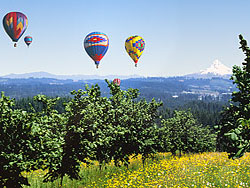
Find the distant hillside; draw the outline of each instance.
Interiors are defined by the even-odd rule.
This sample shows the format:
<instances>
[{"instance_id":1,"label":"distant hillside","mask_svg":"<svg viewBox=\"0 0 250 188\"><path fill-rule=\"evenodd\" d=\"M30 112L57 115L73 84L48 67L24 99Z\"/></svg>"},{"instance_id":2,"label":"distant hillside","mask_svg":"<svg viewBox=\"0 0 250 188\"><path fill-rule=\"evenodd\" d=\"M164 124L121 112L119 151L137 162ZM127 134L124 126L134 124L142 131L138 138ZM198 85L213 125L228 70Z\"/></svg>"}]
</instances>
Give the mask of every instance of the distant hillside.
<instances>
[{"instance_id":1,"label":"distant hillside","mask_svg":"<svg viewBox=\"0 0 250 188\"><path fill-rule=\"evenodd\" d=\"M139 78L121 79L121 89L125 90L129 88L137 88L143 97L150 99L155 98L158 100L164 100L168 98L189 98L202 100L207 98L211 98L211 100L220 100L231 95L232 91L237 90L233 85L231 80L217 77L209 79L201 79L182 77L171 77L167 78L159 77L149 77L147 78ZM64 80L55 79L51 78L32 78L22 79L0 78L0 91L4 91L6 95L15 98L31 97L38 94L43 94L49 96L70 96L70 92L73 90L84 89L85 84L91 85L98 84L101 88L103 95L109 95L109 91L106 84L104 80L94 79L96 80L87 80L75 81L70 79Z\"/></svg>"},{"instance_id":2,"label":"distant hillside","mask_svg":"<svg viewBox=\"0 0 250 188\"><path fill-rule=\"evenodd\" d=\"M104 76L96 75L57 75L46 72L30 72L32 73L16 74L10 74L2 76L0 76L0 78L24 79L27 78L52 78L56 79L65 80L70 79L74 81L85 80L94 80L98 79L100 80L109 79L113 80L115 78L125 79L134 78L147 78L139 75L126 75L128 76L120 75L108 75ZM211 66L204 70L199 71L199 72L186 75L184 75L184 77L193 78L204 78L206 79L216 77L224 78L229 79L232 73L232 69L228 67L223 64L218 60L215 60L211 65Z\"/></svg>"},{"instance_id":3,"label":"distant hillside","mask_svg":"<svg viewBox=\"0 0 250 188\"><path fill-rule=\"evenodd\" d=\"M87 80L98 79L102 80L107 79L111 79L118 78L123 79L134 78L138 78L142 76L136 75L130 75L126 76L118 75L109 75L105 76L93 75L57 75L46 72L30 72L32 73L16 74L10 74L2 76L0 78L7 78L18 79L35 78L52 78L56 79L65 80L70 79L75 81L82 80Z\"/></svg>"},{"instance_id":4,"label":"distant hillside","mask_svg":"<svg viewBox=\"0 0 250 188\"><path fill-rule=\"evenodd\" d=\"M217 60L215 60L210 67L197 73L176 77L141 77L137 75L126 76L112 75L105 76L89 75L56 75L45 72L37 72L22 74L11 74L0 77L0 90L5 92L9 96L13 98L17 98L30 97L39 94L44 94L48 96L70 96L70 92L73 90L84 89L85 84L91 85L98 84L101 88L103 95L109 95L109 91L105 82L104 79L108 79L112 81L115 78L121 78L121 89L135 88L139 89L141 96L147 99L155 98L158 100L165 100L181 98L184 100L228 100L232 92L236 90L236 89L229 78L231 75L231 69L227 67Z\"/></svg>"}]
</instances>

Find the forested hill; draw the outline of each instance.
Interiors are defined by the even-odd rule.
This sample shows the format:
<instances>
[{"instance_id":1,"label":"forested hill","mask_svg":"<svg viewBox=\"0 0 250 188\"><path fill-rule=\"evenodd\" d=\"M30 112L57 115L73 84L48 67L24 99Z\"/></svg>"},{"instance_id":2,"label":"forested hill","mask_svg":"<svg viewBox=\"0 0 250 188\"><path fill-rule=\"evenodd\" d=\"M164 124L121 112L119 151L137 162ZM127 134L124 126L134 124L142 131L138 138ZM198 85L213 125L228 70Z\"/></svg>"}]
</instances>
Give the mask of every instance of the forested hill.
<instances>
[{"instance_id":1,"label":"forested hill","mask_svg":"<svg viewBox=\"0 0 250 188\"><path fill-rule=\"evenodd\" d=\"M233 85L231 80L227 79L220 78L204 79L198 79L182 77L171 77L167 78L157 77L150 77L148 78L134 78L121 80L121 89L137 88L143 97L148 98L155 98L160 100L171 97L175 98L179 97L184 98L190 98L203 100L206 99L211 98L211 100L224 100L224 98L228 99L228 96L236 89ZM49 96L70 96L70 91L80 89L84 89L85 84L91 85L98 84L101 88L103 94L108 96L109 92L107 86L104 80L84 80L74 81L69 79L67 80L62 80L50 78L34 78L20 79L0 78L0 91L4 91L6 95L12 98L19 98L30 97L34 96L38 94L43 94Z\"/></svg>"},{"instance_id":2,"label":"forested hill","mask_svg":"<svg viewBox=\"0 0 250 188\"><path fill-rule=\"evenodd\" d=\"M221 78L203 79L197 79L181 77L171 77L167 78L157 77L152 77L148 78L134 78L121 80L121 89L126 90L129 88L138 88L142 98L146 98L148 101L154 98L158 101L162 101L164 105L164 110L168 109L171 111L164 113L166 116L171 117L174 109L182 110L181 109L185 110L190 109L196 118L204 125L215 125L219 118L219 113L222 109L223 105L227 105L232 92L235 88L230 80ZM100 87L103 95L109 96L109 90L104 80L88 80L74 81L69 79L67 80L62 80L50 78L36 78L20 79L0 78L0 91L4 91L6 96L17 99L16 104L18 108L24 108L26 111L29 107L29 102L33 103L32 97L38 94L42 94L53 97L58 96L62 97L62 98L56 108L59 112L63 112L64 110L63 102L69 101L71 96L70 92L73 90L84 89L85 84L91 85L98 84Z\"/></svg>"}]
</instances>

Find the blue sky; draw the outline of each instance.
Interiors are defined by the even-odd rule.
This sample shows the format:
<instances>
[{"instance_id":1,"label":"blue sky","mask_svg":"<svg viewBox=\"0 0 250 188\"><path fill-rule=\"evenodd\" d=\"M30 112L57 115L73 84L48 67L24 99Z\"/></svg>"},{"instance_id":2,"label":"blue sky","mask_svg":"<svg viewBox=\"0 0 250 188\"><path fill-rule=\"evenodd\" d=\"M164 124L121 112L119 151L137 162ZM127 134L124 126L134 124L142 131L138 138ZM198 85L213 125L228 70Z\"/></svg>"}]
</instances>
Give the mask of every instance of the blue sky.
<instances>
[{"instance_id":1,"label":"blue sky","mask_svg":"<svg viewBox=\"0 0 250 188\"><path fill-rule=\"evenodd\" d=\"M18 47L14 48L12 42L5 32L2 25L0 31L0 65L0 75L41 71L49 72L55 74L63 74L70 75L74 74L97 75L131 75L135 74L147 76L175 76L199 71L209 67L216 58L227 66L240 65L244 58L242 52L238 49L239 45L238 35L242 34L250 43L250 1L244 0L140 0L97 0L93 1L79 0L0 0L0 15L2 19L7 12L16 11L23 12L28 18L29 24L26 31L18 43ZM104 32L109 37L110 45L105 57L101 61L99 69L96 69L94 64L83 48L83 41L86 35L94 31ZM146 46L136 69L132 60L126 53L124 45L126 38L132 35L139 35L144 38ZM28 49L22 39L27 35L32 35L33 42Z\"/></svg>"}]
</instances>

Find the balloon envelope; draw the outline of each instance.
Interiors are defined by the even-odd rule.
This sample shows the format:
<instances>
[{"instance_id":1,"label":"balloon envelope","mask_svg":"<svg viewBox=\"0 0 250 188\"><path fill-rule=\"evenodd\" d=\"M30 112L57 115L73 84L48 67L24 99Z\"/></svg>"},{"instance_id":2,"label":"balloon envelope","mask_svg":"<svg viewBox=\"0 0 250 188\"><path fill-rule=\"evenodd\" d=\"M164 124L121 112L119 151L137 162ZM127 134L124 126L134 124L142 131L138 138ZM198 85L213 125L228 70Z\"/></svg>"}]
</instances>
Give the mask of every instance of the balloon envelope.
<instances>
[{"instance_id":1,"label":"balloon envelope","mask_svg":"<svg viewBox=\"0 0 250 188\"><path fill-rule=\"evenodd\" d=\"M100 61L104 56L108 49L109 45L109 40L106 34L99 32L93 32L89 34L88 34L85 39L84 42L84 47L87 53L94 61L97 67L97 69L100 62Z\"/></svg>"},{"instance_id":2,"label":"balloon envelope","mask_svg":"<svg viewBox=\"0 0 250 188\"><path fill-rule=\"evenodd\" d=\"M135 66L137 66L137 63L144 50L145 46L145 43L142 37L135 35L137 36L132 36L128 38L125 42L125 48L130 57L132 58L135 63Z\"/></svg>"},{"instance_id":3,"label":"balloon envelope","mask_svg":"<svg viewBox=\"0 0 250 188\"><path fill-rule=\"evenodd\" d=\"M34 39L30 36L26 36L24 39L25 42L28 47L32 42L33 40Z\"/></svg>"},{"instance_id":4,"label":"balloon envelope","mask_svg":"<svg viewBox=\"0 0 250 188\"><path fill-rule=\"evenodd\" d=\"M113 84L120 86L121 80L117 78L113 80Z\"/></svg>"},{"instance_id":5,"label":"balloon envelope","mask_svg":"<svg viewBox=\"0 0 250 188\"><path fill-rule=\"evenodd\" d=\"M26 16L23 13L19 12L11 12L7 14L6 14L3 19L3 25L6 32L12 40L13 42L17 42L21 36L22 36L26 29L28 25L28 21Z\"/></svg>"}]
</instances>

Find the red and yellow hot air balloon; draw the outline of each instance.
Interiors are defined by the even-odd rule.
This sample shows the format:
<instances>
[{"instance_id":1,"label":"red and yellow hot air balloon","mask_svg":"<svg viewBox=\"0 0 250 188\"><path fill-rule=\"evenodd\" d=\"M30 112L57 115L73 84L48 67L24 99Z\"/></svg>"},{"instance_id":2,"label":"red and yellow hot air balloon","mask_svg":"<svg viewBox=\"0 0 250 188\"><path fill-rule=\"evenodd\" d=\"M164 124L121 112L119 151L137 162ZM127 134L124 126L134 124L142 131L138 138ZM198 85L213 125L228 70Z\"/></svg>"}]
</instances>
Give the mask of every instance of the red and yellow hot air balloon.
<instances>
[{"instance_id":1,"label":"red and yellow hot air balloon","mask_svg":"<svg viewBox=\"0 0 250 188\"><path fill-rule=\"evenodd\" d=\"M23 13L19 12L11 12L7 14L6 14L3 19L3 26L6 32L12 40L14 43L14 47L16 47L16 43L21 37L27 28L28 24L28 20L26 16Z\"/></svg>"},{"instance_id":2,"label":"red and yellow hot air balloon","mask_svg":"<svg viewBox=\"0 0 250 188\"><path fill-rule=\"evenodd\" d=\"M135 63L136 68L137 66L137 64L139 59L143 52L145 47L145 43L142 37L135 35L136 36L132 36L128 38L125 42L125 48L130 57L132 58Z\"/></svg>"},{"instance_id":3,"label":"red and yellow hot air balloon","mask_svg":"<svg viewBox=\"0 0 250 188\"><path fill-rule=\"evenodd\" d=\"M113 81L113 85L114 84L118 86L120 86L121 80L117 78L116 77Z\"/></svg>"}]
</instances>

